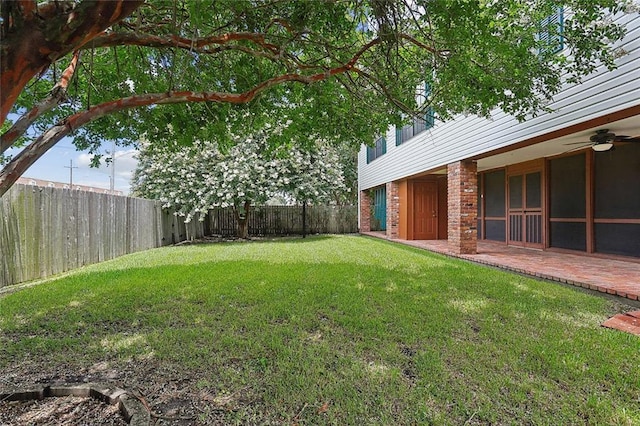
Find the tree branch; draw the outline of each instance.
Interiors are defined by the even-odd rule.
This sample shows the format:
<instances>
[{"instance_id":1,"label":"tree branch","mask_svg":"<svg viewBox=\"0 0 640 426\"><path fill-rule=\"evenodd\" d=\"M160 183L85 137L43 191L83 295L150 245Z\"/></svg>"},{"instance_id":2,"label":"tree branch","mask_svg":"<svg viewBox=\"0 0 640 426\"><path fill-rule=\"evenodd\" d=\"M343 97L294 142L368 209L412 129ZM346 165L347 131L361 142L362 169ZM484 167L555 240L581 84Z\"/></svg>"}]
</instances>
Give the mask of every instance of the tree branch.
<instances>
[{"instance_id":1,"label":"tree branch","mask_svg":"<svg viewBox=\"0 0 640 426\"><path fill-rule=\"evenodd\" d=\"M214 36L192 39L174 35L158 36L133 32L126 33L118 32L111 33L103 33L95 38L91 42L91 47L109 47L127 45L132 45L161 48L179 48L187 50L202 49L212 45L224 45L231 42L238 41L250 41L274 53L278 53L279 49L277 45L265 41L265 34L240 32L236 33L228 33Z\"/></svg>"},{"instance_id":2,"label":"tree branch","mask_svg":"<svg viewBox=\"0 0 640 426\"><path fill-rule=\"evenodd\" d=\"M127 45L161 48L176 48L208 54L213 54L230 49L239 50L257 56L261 56L276 60L283 57L283 53L278 45L265 41L266 35L261 33L249 33L245 32L229 33L213 36L198 38L187 38L174 35L158 36L134 32L123 33L118 31L113 33L104 33L92 40L85 48L94 47L109 47ZM404 33L399 33L397 39L402 39L436 55L443 57L448 54L448 50L438 50L434 47L420 41L414 37ZM252 50L242 46L229 47L228 44L237 41L250 41L261 47L274 56L265 53ZM210 48L214 45L222 46L217 48ZM275 21L284 25L279 19ZM375 39L378 45L380 39Z\"/></svg>"},{"instance_id":3,"label":"tree branch","mask_svg":"<svg viewBox=\"0 0 640 426\"><path fill-rule=\"evenodd\" d=\"M0 84L3 89L0 93L0 125L2 125L21 92L31 79L45 70L55 61L87 43L111 26L126 17L143 4L145 0L103 0L83 1L67 9L60 9L49 3L39 9L33 7L36 2L24 0L21 5L23 13L30 13L26 20L33 19L34 13L43 14L43 20L47 22L46 28L39 25L22 25L12 26L9 34L1 40L0 50Z\"/></svg>"},{"instance_id":4,"label":"tree branch","mask_svg":"<svg viewBox=\"0 0 640 426\"><path fill-rule=\"evenodd\" d=\"M0 136L0 155L9 149L15 142L33 123L36 119L56 106L67 100L67 88L75 72L80 56L80 51L76 51L69 66L65 69L59 81L53 88L47 98L35 105L32 109L21 116L12 126L9 130Z\"/></svg>"},{"instance_id":5,"label":"tree branch","mask_svg":"<svg viewBox=\"0 0 640 426\"><path fill-rule=\"evenodd\" d=\"M310 84L325 80L333 76L351 71L362 55L374 46L381 43L381 39L374 39L361 48L349 61L341 66L316 74L307 76L295 73L284 74L265 81L246 92L237 94L221 92L200 92L184 91L137 95L103 103L69 116L65 120L49 129L23 150L6 165L0 173L0 197L4 194L19 177L39 158L64 137L86 124L104 116L115 112L143 106L198 102L221 102L241 104L250 102L260 93L272 87L287 82L297 82L305 84Z\"/></svg>"},{"instance_id":6,"label":"tree branch","mask_svg":"<svg viewBox=\"0 0 640 426\"><path fill-rule=\"evenodd\" d=\"M340 66L329 69L323 72L310 75L304 75L297 73L289 73L274 77L265 81L246 92L237 94L222 92L202 92L184 91L137 95L103 103L69 116L62 122L48 130L9 162L0 173L0 196L5 193L18 177L42 155L64 137L86 124L111 113L128 109L153 105L201 102L220 102L242 104L250 102L260 93L274 86L287 82L297 82L305 84L310 84L325 80L334 76L350 72L355 72L374 82L384 91L384 86L372 76L355 66L365 52L384 42L379 37L362 46L349 61ZM431 51L429 47L408 36L401 36L408 41ZM407 110L406 106L396 103L403 110ZM216 38L222 42L226 38ZM69 68L64 73L68 75Z\"/></svg>"},{"instance_id":7,"label":"tree branch","mask_svg":"<svg viewBox=\"0 0 640 426\"><path fill-rule=\"evenodd\" d=\"M358 68L354 67L352 71L360 75L369 81L375 83L375 84L381 93L386 98L403 112L413 116L418 116L413 110L393 96L389 91L386 85L381 81L369 73Z\"/></svg>"},{"instance_id":8,"label":"tree branch","mask_svg":"<svg viewBox=\"0 0 640 426\"><path fill-rule=\"evenodd\" d=\"M35 0L20 0L19 2L18 0L19 7L21 11L22 16L25 21L33 18L33 13L38 10L37 9L37 5Z\"/></svg>"}]
</instances>

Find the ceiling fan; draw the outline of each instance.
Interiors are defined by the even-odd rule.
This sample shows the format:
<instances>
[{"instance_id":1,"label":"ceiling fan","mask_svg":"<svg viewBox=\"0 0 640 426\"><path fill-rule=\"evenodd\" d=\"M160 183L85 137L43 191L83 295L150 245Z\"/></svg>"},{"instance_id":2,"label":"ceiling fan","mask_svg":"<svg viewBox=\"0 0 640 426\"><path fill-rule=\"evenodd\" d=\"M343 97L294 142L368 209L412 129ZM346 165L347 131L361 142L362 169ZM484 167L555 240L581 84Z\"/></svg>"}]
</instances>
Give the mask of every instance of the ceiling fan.
<instances>
[{"instance_id":1,"label":"ceiling fan","mask_svg":"<svg viewBox=\"0 0 640 426\"><path fill-rule=\"evenodd\" d=\"M607 129L598 129L595 134L590 137L590 142L579 142L567 144L568 145L574 145L581 144L586 146L590 145L593 150L597 152L602 152L611 150L615 145L613 144L635 142L640 142L640 137L634 137L623 135L617 135Z\"/></svg>"}]
</instances>

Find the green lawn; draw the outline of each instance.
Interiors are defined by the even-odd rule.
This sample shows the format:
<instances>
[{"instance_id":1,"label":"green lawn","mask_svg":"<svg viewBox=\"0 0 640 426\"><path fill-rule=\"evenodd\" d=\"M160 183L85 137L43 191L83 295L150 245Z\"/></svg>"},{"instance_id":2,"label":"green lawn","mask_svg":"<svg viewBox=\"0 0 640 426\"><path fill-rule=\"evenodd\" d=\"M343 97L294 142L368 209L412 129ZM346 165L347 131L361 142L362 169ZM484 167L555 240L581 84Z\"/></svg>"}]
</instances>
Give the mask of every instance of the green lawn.
<instances>
[{"instance_id":1,"label":"green lawn","mask_svg":"<svg viewBox=\"0 0 640 426\"><path fill-rule=\"evenodd\" d=\"M24 375L20 380L63 377L86 374L108 365L117 383L125 388L134 381L150 399L159 398L158 384L170 383L175 391L197 396L198 423L220 422L246 424L433 424L640 425L640 338L600 327L600 323L625 306L571 288L450 259L407 247L365 237L339 236L262 242L213 244L163 248L121 257L0 298L0 383L19 380L6 373L38 362L45 371Z\"/></svg>"}]
</instances>

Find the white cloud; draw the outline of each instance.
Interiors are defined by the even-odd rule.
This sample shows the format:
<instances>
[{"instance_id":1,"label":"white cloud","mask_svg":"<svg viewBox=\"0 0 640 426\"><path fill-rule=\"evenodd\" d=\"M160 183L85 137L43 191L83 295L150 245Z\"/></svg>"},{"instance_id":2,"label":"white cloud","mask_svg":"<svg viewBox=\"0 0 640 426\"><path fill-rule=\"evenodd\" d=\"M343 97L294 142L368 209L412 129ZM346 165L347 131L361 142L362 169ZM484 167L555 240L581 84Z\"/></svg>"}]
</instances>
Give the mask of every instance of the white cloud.
<instances>
[{"instance_id":1,"label":"white cloud","mask_svg":"<svg viewBox=\"0 0 640 426\"><path fill-rule=\"evenodd\" d=\"M89 167L91 163L91 161L92 155L91 155L87 153L81 153L77 158L77 163L79 167Z\"/></svg>"},{"instance_id":2,"label":"white cloud","mask_svg":"<svg viewBox=\"0 0 640 426\"><path fill-rule=\"evenodd\" d=\"M125 151L116 151L116 175L124 178L129 179L132 177L133 173L137 166L138 161L137 156L138 151L134 149L130 149Z\"/></svg>"},{"instance_id":3,"label":"white cloud","mask_svg":"<svg viewBox=\"0 0 640 426\"><path fill-rule=\"evenodd\" d=\"M115 157L115 189L128 193L129 189L130 181L137 166L137 155L138 151L135 149L127 149L125 150L116 150ZM77 157L76 161L79 168L95 176L94 172L106 177L106 185L108 188L109 182L108 176L111 176L112 164L108 164L104 161L109 155L104 155L99 168L90 168L92 155L87 153L80 153ZM97 180L89 180L85 173L83 185L96 186L105 187L105 181ZM78 173L80 181L82 174Z\"/></svg>"},{"instance_id":4,"label":"white cloud","mask_svg":"<svg viewBox=\"0 0 640 426\"><path fill-rule=\"evenodd\" d=\"M138 152L136 149L129 149L127 150L116 150L115 159L116 175L124 177L130 177L137 166L137 160L136 156ZM91 163L92 155L87 153L80 153L77 158L77 163L79 167L90 167ZM110 157L108 155L103 155L99 169L103 171L111 172L111 164L107 164L105 160Z\"/></svg>"}]
</instances>

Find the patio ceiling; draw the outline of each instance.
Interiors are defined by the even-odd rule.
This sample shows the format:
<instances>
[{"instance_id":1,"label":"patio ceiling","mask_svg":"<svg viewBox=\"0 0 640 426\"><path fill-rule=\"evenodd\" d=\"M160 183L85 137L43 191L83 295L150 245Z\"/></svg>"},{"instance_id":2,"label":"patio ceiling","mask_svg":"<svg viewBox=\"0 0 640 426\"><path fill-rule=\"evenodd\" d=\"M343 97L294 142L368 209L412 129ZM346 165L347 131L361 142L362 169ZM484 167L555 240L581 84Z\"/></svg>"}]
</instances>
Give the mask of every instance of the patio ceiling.
<instances>
[{"instance_id":1,"label":"patio ceiling","mask_svg":"<svg viewBox=\"0 0 640 426\"><path fill-rule=\"evenodd\" d=\"M589 149L590 145L589 139L598 129L606 129L618 135L636 136L640 136L640 115L636 115L628 118L577 132L572 134L538 143L513 150L483 157L478 160L478 170L482 171L545 157L549 157L562 154L571 151L578 151L584 149ZM584 146L574 143L584 142Z\"/></svg>"}]
</instances>

